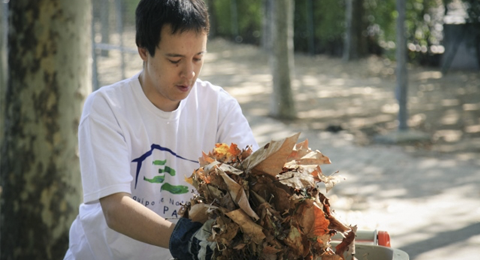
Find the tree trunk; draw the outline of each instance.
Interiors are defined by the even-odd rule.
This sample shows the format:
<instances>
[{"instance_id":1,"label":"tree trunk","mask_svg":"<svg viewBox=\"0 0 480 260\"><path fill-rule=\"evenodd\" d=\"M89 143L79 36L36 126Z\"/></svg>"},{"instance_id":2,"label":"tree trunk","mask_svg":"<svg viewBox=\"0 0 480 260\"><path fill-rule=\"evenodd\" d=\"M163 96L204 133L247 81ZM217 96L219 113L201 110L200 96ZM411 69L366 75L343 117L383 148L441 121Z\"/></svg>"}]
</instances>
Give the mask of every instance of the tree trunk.
<instances>
[{"instance_id":1,"label":"tree trunk","mask_svg":"<svg viewBox=\"0 0 480 260\"><path fill-rule=\"evenodd\" d=\"M365 11L364 4L364 0L346 0L346 31L345 35L344 44L343 60L348 61L358 59L363 57L367 55L367 37L363 34L366 30L366 25L364 21L364 15Z\"/></svg>"},{"instance_id":2,"label":"tree trunk","mask_svg":"<svg viewBox=\"0 0 480 260\"><path fill-rule=\"evenodd\" d=\"M4 134L4 128L3 121L4 123L5 105L5 97L7 82L7 59L6 54L7 56L6 40L5 36L7 31L7 4L0 1L0 146L2 142ZM1 187L2 183L0 181L0 197L1 195Z\"/></svg>"},{"instance_id":3,"label":"tree trunk","mask_svg":"<svg viewBox=\"0 0 480 260\"><path fill-rule=\"evenodd\" d=\"M78 213L78 206L81 201L81 183L77 150L77 129L84 99L91 90L91 67L89 63L91 55L91 1L53 0L15 0L9 2L8 61L8 72L9 78L6 92L5 134L0 157L2 193L1 198L0 233L0 259L63 259L68 245L69 227Z\"/></svg>"},{"instance_id":4,"label":"tree trunk","mask_svg":"<svg viewBox=\"0 0 480 260\"><path fill-rule=\"evenodd\" d=\"M273 88L271 105L270 110L270 115L276 118L291 119L295 118L296 114L292 92L291 85L292 72L294 67L293 40L293 4L292 0L280 0L276 1L273 1L273 13L272 38L273 42L272 47L272 51L270 55L270 66L272 71L273 83Z\"/></svg>"},{"instance_id":5,"label":"tree trunk","mask_svg":"<svg viewBox=\"0 0 480 260\"><path fill-rule=\"evenodd\" d=\"M399 120L399 130L404 131L408 130L407 119L408 119L407 104L408 77L407 72L407 46L405 32L406 0L397 0L396 4L398 13L397 21L396 42L397 42L396 53L397 64L396 71L396 95L399 105L398 122Z\"/></svg>"},{"instance_id":6,"label":"tree trunk","mask_svg":"<svg viewBox=\"0 0 480 260\"><path fill-rule=\"evenodd\" d=\"M271 36L273 29L270 27L272 27L274 22L273 21L272 15L273 11L273 0L262 0L262 12L263 16L262 23L262 34L261 43L262 49L268 52L271 52L272 48L272 34Z\"/></svg>"}]
</instances>

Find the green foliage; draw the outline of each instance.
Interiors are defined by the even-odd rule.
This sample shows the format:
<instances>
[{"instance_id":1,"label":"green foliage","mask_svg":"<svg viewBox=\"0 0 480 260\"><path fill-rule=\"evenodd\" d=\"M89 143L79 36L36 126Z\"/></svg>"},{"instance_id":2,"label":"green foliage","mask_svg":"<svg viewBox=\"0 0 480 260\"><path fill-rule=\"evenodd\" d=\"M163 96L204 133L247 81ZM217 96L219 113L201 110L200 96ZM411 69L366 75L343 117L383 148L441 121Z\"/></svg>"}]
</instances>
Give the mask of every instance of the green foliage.
<instances>
[{"instance_id":1,"label":"green foliage","mask_svg":"<svg viewBox=\"0 0 480 260\"><path fill-rule=\"evenodd\" d=\"M243 42L259 44L261 34L262 16L262 1L254 0L213 0L213 10L211 10L210 15L214 15L216 19L215 29L217 36L234 39L239 42ZM234 2L236 3L237 16L234 12ZM239 35L234 35L236 30ZM235 17L237 18L235 22Z\"/></svg>"},{"instance_id":2,"label":"green foliage","mask_svg":"<svg viewBox=\"0 0 480 260\"><path fill-rule=\"evenodd\" d=\"M310 27L308 23L309 11L313 18L312 28L313 32L315 45L314 50L315 53L327 53L340 55L343 47L343 37L345 30L345 13L343 1L333 0L324 0L320 1L312 0L312 4L311 9L308 5L308 0L295 0L294 29L294 43L296 51L308 52L309 31Z\"/></svg>"},{"instance_id":3,"label":"green foliage","mask_svg":"<svg viewBox=\"0 0 480 260\"><path fill-rule=\"evenodd\" d=\"M396 8L396 0L365 0L366 16L371 28L379 28L373 32L377 35L379 39L386 42L391 41L395 42L396 19L398 15Z\"/></svg>"},{"instance_id":4,"label":"green foliage","mask_svg":"<svg viewBox=\"0 0 480 260\"><path fill-rule=\"evenodd\" d=\"M312 7L308 6L309 0L294 0L294 42L295 50L301 52L309 52L309 46L310 36L313 30L314 53L320 53L338 56L342 55L345 30L345 0L311 0ZM406 0L406 30L407 42L412 46L416 46L417 50L410 53L411 60L421 60L430 55L428 51L430 46L439 44L442 37L442 29L438 25L442 23L442 6L447 4L453 0ZM244 43L259 44L262 32L263 6L264 0L211 0L214 7L210 14L216 17L216 29L217 35L227 38L236 39L232 9L232 5L236 1L238 17L237 24L238 33ZM367 43L371 46L380 45L384 55L393 58L395 50L396 36L396 19L398 15L396 8L396 0L364 0L364 12L363 21L366 25L364 35L369 38ZM469 21L480 23L480 0L462 0L468 4ZM310 13L314 23L308 23Z\"/></svg>"},{"instance_id":5,"label":"green foliage","mask_svg":"<svg viewBox=\"0 0 480 260\"><path fill-rule=\"evenodd\" d=\"M406 0L406 18L405 22L407 42L416 46L420 51L411 51L409 54L411 61L421 61L426 59L429 54L428 50L431 45L439 44L441 37L441 32L436 28L435 24L441 22L441 18L438 18L440 9L437 9L444 3L440 0ZM366 0L366 15L370 24L368 28L379 28L379 30L369 30L370 33L376 34L376 38L384 48L384 52L388 57L393 58L394 48L396 41L396 26L398 14L396 7L397 0Z\"/></svg>"},{"instance_id":6,"label":"green foliage","mask_svg":"<svg viewBox=\"0 0 480 260\"><path fill-rule=\"evenodd\" d=\"M342 38L345 31L345 6L343 1L333 0L324 0L322 1L314 1L314 20L317 25L315 29L315 34L323 41L332 41L336 40L340 36Z\"/></svg>"}]
</instances>

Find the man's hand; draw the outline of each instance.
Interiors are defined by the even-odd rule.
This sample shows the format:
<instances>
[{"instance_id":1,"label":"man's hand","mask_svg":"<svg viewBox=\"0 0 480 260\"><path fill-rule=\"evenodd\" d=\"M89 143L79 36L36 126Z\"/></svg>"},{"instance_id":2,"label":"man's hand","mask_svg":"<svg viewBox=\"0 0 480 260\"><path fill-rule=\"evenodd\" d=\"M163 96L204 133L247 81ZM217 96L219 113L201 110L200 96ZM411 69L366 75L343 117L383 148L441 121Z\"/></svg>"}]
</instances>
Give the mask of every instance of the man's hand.
<instances>
[{"instance_id":1,"label":"man's hand","mask_svg":"<svg viewBox=\"0 0 480 260\"><path fill-rule=\"evenodd\" d=\"M173 257L182 260L208 260L212 259L213 252L216 246L216 242L211 242L207 240L211 235L212 225L215 221L211 219L207 221L203 225L199 222L193 222L187 218L180 218L176 225L170 238L170 251Z\"/></svg>"}]
</instances>

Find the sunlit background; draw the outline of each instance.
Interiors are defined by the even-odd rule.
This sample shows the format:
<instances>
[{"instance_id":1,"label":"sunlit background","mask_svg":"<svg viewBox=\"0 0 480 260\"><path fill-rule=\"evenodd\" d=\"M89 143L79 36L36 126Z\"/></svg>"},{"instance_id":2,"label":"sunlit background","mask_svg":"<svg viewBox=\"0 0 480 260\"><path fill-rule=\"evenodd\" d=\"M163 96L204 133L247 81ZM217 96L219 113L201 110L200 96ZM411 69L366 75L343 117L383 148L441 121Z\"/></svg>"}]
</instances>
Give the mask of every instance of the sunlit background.
<instances>
[{"instance_id":1,"label":"sunlit background","mask_svg":"<svg viewBox=\"0 0 480 260\"><path fill-rule=\"evenodd\" d=\"M363 26L364 50L360 58L346 62L343 58L343 44L345 32L345 2L336 0L296 0L294 26L295 65L292 86L298 119L292 120L276 120L268 116L272 84L268 53L263 45L262 22L265 1L245 0L209 0L212 26L204 68L199 77L223 87L239 101L260 145L275 139L283 138L296 132L302 132L300 139L308 138L311 148L320 150L332 159L332 164L323 166L324 174L331 174L337 171L348 179L327 194L341 219L366 230L387 230L392 238L392 246L406 251L412 260L435 259L473 259L480 255L480 22L480 4L475 0L407 0L408 98L409 127L429 136L429 140L400 144L377 144L374 137L396 130L398 124L397 119L399 108L395 93L395 41L396 0L364 0L362 13L359 22ZM92 64L94 89L110 84L138 73L143 66L135 47L134 10L138 0L93 0L92 42L95 47Z\"/></svg>"},{"instance_id":2,"label":"sunlit background","mask_svg":"<svg viewBox=\"0 0 480 260\"><path fill-rule=\"evenodd\" d=\"M298 119L284 122L268 118L270 97L272 86L268 55L262 45L262 1L210 1L213 20L206 61L200 78L222 86L238 99L252 126L258 142L263 144L273 139L280 139L298 131L302 132L301 139L309 138L311 148L320 150L330 157L333 163L323 167L325 174L336 172L348 178L326 195L331 198L332 206L345 221L366 230L386 230L392 235L392 246L406 251L412 259L451 259L470 258L480 253L480 91L479 55L480 42L474 40L480 28L473 28L468 22L467 5L460 1L407 0L408 76L408 126L428 135L431 140L392 146L377 145L374 141L374 136L394 131L397 127L398 103L395 96L395 17L395 1L364 0L364 20L367 53L359 59L347 62L342 60L342 51L345 21L343 1L295 1L295 29L294 44L296 52L292 86ZM105 11L98 5L95 14L95 42L97 46L115 48L122 44L125 51L96 51L97 76L98 86L109 84L138 72L142 65L135 52L131 5L113 6L115 2L110 0L108 38L101 34L107 25L102 20ZM123 16L122 27L116 20L120 10Z\"/></svg>"}]
</instances>

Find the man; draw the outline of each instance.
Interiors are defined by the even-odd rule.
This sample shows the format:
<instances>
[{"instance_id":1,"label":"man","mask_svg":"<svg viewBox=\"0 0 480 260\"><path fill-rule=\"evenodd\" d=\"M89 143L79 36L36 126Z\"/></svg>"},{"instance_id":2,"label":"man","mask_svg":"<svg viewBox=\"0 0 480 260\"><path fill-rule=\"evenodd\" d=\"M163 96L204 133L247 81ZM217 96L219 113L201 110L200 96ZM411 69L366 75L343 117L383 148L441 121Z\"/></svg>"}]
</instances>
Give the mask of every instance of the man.
<instances>
[{"instance_id":1,"label":"man","mask_svg":"<svg viewBox=\"0 0 480 260\"><path fill-rule=\"evenodd\" d=\"M206 49L209 24L207 9L203 0L141 0L136 11L136 42L139 54L144 63L143 70L132 78L104 87L93 93L87 98L79 127L79 148L84 200L80 207L79 215L72 225L70 232L70 246L64 259L170 259L169 248L174 258L194 257L198 250L192 235L202 225L183 219L177 223L178 211L183 203L187 203L195 191L185 180L199 166L197 160L203 151L211 151L216 143L235 143L241 148L251 145L254 150L258 148L248 123L242 113L238 102L220 88L197 78L202 67Z\"/></svg>"}]
</instances>

